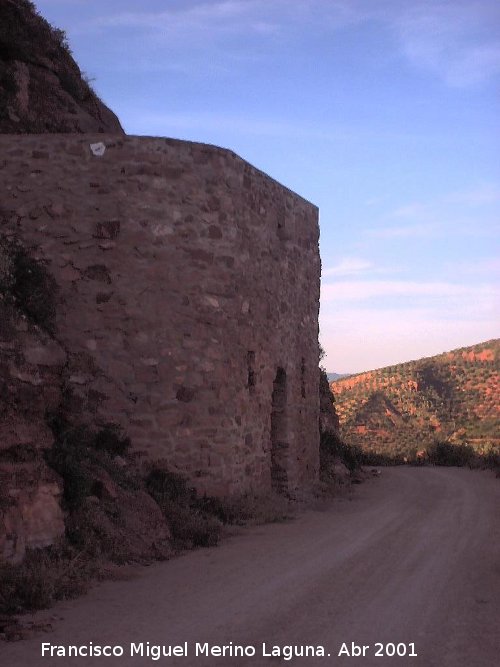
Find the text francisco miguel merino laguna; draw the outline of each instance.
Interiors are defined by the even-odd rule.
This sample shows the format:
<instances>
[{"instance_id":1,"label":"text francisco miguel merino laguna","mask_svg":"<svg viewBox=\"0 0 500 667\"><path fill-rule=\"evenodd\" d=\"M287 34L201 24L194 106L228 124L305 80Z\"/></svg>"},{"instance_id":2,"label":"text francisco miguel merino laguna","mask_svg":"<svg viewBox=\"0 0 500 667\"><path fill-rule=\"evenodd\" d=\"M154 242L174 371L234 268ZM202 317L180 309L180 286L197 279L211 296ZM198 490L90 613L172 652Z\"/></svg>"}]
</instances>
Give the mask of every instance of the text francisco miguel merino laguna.
<instances>
[{"instance_id":1,"label":"text francisco miguel merino laguna","mask_svg":"<svg viewBox=\"0 0 500 667\"><path fill-rule=\"evenodd\" d=\"M258 647L251 645L237 645L230 642L226 645L211 645L207 643L197 642L190 646L187 642L177 645L155 645L148 642L131 643L124 645L98 645L91 642L84 645L59 645L43 642L41 646L42 657L97 657L111 657L134 656L148 658L155 661L166 658L193 656L208 657L255 657L259 656L272 657L280 657L285 660L291 660L297 657L325 657L329 655L323 646L299 645L275 646L264 643Z\"/></svg>"}]
</instances>

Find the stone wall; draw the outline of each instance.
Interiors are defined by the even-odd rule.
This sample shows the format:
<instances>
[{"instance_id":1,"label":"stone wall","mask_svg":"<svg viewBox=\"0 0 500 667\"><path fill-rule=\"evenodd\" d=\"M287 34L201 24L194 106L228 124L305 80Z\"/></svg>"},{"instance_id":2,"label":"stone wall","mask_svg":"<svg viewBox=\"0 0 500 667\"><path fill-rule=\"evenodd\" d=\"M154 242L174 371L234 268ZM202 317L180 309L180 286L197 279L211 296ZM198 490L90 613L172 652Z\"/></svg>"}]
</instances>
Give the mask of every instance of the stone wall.
<instances>
[{"instance_id":1,"label":"stone wall","mask_svg":"<svg viewBox=\"0 0 500 667\"><path fill-rule=\"evenodd\" d=\"M65 355L64 376L72 409L94 424L116 423L124 427L135 448L151 459L166 459L173 468L189 475L200 492L220 494L272 488L291 492L316 480L318 468L318 317L320 265L318 243L317 209L229 151L206 145L157 138L75 135L5 136L0 136L0 217L2 234L17 239L47 266L58 284L56 338Z\"/></svg>"}]
</instances>

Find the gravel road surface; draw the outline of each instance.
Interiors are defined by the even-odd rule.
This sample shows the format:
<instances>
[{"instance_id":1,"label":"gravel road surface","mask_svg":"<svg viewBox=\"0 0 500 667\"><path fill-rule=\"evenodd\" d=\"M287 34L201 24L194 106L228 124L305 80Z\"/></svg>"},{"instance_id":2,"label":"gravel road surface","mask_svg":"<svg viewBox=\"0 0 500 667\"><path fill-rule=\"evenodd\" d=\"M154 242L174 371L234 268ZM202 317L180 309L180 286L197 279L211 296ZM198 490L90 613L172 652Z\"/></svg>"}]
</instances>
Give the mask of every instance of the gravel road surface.
<instances>
[{"instance_id":1,"label":"gravel road surface","mask_svg":"<svg viewBox=\"0 0 500 667\"><path fill-rule=\"evenodd\" d=\"M133 580L103 583L81 599L60 604L37 618L62 617L53 622L54 631L12 644L0 643L1 667L30 667L175 665L180 667L296 665L351 666L495 667L500 664L500 482L492 473L452 468L383 468L381 477L357 487L351 497L336 500L316 511L308 511L292 522L245 529L216 548L193 551L177 559L138 570ZM53 646L109 646L124 650L121 657L42 657L42 641ZM315 646L314 655L289 658L289 646ZM156 647L179 647L184 655L155 658ZM210 651L226 646L226 656L206 655ZM143 653L131 655L131 644L142 645ZM237 646L246 647L246 656L235 656Z\"/></svg>"}]
</instances>

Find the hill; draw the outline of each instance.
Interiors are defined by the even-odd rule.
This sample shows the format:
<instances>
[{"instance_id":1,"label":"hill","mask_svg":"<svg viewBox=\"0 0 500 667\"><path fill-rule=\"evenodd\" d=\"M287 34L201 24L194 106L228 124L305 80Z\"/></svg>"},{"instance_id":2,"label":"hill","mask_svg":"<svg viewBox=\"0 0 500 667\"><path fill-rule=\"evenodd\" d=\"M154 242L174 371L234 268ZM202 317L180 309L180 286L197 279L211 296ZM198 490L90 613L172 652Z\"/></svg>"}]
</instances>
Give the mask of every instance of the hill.
<instances>
[{"instance_id":1,"label":"hill","mask_svg":"<svg viewBox=\"0 0 500 667\"><path fill-rule=\"evenodd\" d=\"M500 378L499 358L500 338L431 357L354 375L331 382L330 386L336 400L336 410L340 421L341 433L345 440L361 447L364 451L396 457L414 456L417 450L427 449L435 441L447 441L458 444L469 444L480 453L500 445L500 404L499 400Z\"/></svg>"},{"instance_id":2,"label":"hill","mask_svg":"<svg viewBox=\"0 0 500 667\"><path fill-rule=\"evenodd\" d=\"M103 104L89 85L72 56L63 31L53 27L37 12L33 3L26 0L1 0L0 5L0 132L9 134L40 133L106 132L123 134L123 130L115 114Z\"/></svg>"},{"instance_id":3,"label":"hill","mask_svg":"<svg viewBox=\"0 0 500 667\"><path fill-rule=\"evenodd\" d=\"M342 374L334 372L328 372L327 375L328 379L330 382L333 381L343 378L348 377L349 374Z\"/></svg>"}]
</instances>

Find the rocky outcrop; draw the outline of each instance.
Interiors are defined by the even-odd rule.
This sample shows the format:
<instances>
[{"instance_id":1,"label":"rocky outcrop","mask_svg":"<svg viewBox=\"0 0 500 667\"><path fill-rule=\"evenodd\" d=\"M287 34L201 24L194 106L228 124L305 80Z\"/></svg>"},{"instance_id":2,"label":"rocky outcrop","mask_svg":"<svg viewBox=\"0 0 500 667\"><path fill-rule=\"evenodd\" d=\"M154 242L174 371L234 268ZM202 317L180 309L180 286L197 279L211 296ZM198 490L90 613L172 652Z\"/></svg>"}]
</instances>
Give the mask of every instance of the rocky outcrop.
<instances>
[{"instance_id":1,"label":"rocky outcrop","mask_svg":"<svg viewBox=\"0 0 500 667\"><path fill-rule=\"evenodd\" d=\"M61 399L61 372L66 360L65 352L47 333L31 323L16 309L6 302L5 295L1 295L0 309L0 410L2 417L0 424L0 561L19 562L24 556L26 549L48 546L64 534L64 516L59 502L62 491L61 480L45 463L42 452L52 444L52 434L46 422L46 411L56 407Z\"/></svg>"},{"instance_id":2,"label":"rocky outcrop","mask_svg":"<svg viewBox=\"0 0 500 667\"><path fill-rule=\"evenodd\" d=\"M34 5L27 0L3 0L0 4L0 132L12 134L25 133L71 133L102 132L123 134L123 130L115 114L102 103L83 76L78 66L72 57L63 31L54 28L36 12Z\"/></svg>"},{"instance_id":3,"label":"rocky outcrop","mask_svg":"<svg viewBox=\"0 0 500 667\"><path fill-rule=\"evenodd\" d=\"M47 547L63 536L65 531L64 518L60 503L61 490L59 481L51 469L39 459L25 463L0 463L0 482L3 488L0 500L0 563L6 562L15 563L21 562L27 549Z\"/></svg>"},{"instance_id":4,"label":"rocky outcrop","mask_svg":"<svg viewBox=\"0 0 500 667\"><path fill-rule=\"evenodd\" d=\"M328 377L325 371L320 370L320 384L319 382L320 409L319 416L320 422L319 426L321 434L328 431L338 432L339 428L339 420L335 408L335 399L329 385Z\"/></svg>"}]
</instances>

